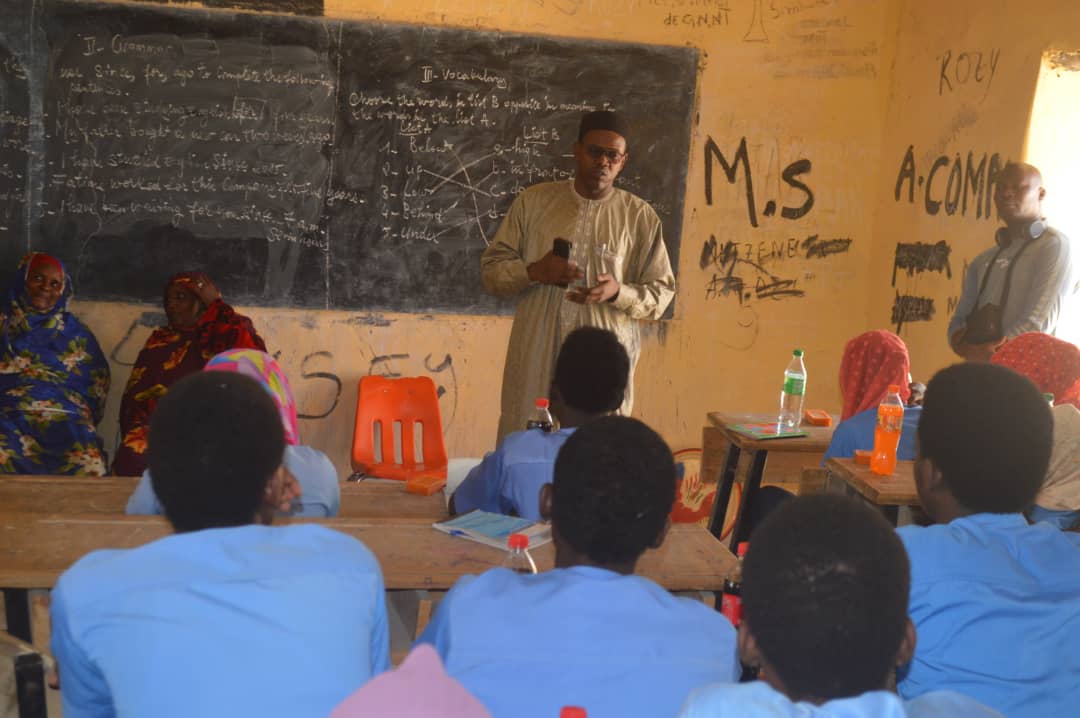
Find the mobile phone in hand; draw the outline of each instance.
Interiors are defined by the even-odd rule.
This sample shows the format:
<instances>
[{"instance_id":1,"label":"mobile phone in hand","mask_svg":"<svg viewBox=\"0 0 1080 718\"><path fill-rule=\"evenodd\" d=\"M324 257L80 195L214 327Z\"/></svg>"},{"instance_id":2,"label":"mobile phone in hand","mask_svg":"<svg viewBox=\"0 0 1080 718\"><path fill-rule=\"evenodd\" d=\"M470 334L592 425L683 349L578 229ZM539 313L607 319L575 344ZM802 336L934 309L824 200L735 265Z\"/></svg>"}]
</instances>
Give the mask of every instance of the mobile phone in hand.
<instances>
[{"instance_id":1,"label":"mobile phone in hand","mask_svg":"<svg viewBox=\"0 0 1080 718\"><path fill-rule=\"evenodd\" d=\"M553 240L552 255L560 257L566 260L569 260L572 243L568 240L561 238L557 238Z\"/></svg>"}]
</instances>

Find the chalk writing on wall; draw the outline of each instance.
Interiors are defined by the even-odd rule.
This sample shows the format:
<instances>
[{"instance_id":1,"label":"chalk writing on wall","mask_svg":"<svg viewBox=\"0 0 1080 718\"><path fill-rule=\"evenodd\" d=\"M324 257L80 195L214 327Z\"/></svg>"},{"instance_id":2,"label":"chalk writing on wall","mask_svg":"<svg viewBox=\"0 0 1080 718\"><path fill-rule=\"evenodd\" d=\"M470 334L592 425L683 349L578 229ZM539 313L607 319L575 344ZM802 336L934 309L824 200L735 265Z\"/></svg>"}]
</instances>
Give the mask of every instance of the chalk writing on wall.
<instances>
[{"instance_id":1,"label":"chalk writing on wall","mask_svg":"<svg viewBox=\"0 0 1080 718\"><path fill-rule=\"evenodd\" d=\"M751 20L748 28L744 36L744 41L749 42L768 42L769 38L764 23L765 14L763 7L763 0L754 0Z\"/></svg>"},{"instance_id":2,"label":"chalk writing on wall","mask_svg":"<svg viewBox=\"0 0 1080 718\"><path fill-rule=\"evenodd\" d=\"M901 294L897 291L892 309L892 322L896 327L896 334L900 333L904 324L909 322L930 321L936 312L933 298Z\"/></svg>"},{"instance_id":3,"label":"chalk writing on wall","mask_svg":"<svg viewBox=\"0 0 1080 718\"><path fill-rule=\"evenodd\" d=\"M313 380L318 381L331 382L334 386L332 401L325 410L313 413L298 413L298 418L305 419L322 419L328 417L338 406L342 393L343 383L338 375L330 371L312 371L312 365L318 363L318 360L332 361L333 355L328 351L315 351L306 355L301 362L300 376L302 381L308 381ZM306 393L311 393L309 389Z\"/></svg>"},{"instance_id":4,"label":"chalk writing on wall","mask_svg":"<svg viewBox=\"0 0 1080 718\"><path fill-rule=\"evenodd\" d=\"M925 175L917 169L914 145L909 145L901 162L894 189L894 198L898 203L905 200L910 204L915 204L917 193L920 197L925 212L932 216L939 214L943 208L947 215L967 216L969 209L973 210L976 219L992 217L991 209L994 185L1004 164L999 153L983 153L979 158L973 151L969 151L964 159L958 151L952 157L943 154L934 159ZM947 177L939 176L947 171Z\"/></svg>"},{"instance_id":5,"label":"chalk writing on wall","mask_svg":"<svg viewBox=\"0 0 1080 718\"><path fill-rule=\"evenodd\" d=\"M702 270L712 270L706 281L706 299L732 298L740 305L766 299L778 300L805 296L805 289L800 286L798 277L792 277L790 267L786 275L768 268L767 264L783 263L789 260L821 259L848 251L852 242L850 238L821 239L816 233L803 239L793 238L752 242L719 241L713 234L703 244L699 264ZM804 278L812 277L812 273L805 273Z\"/></svg>"},{"instance_id":6,"label":"chalk writing on wall","mask_svg":"<svg viewBox=\"0 0 1080 718\"><path fill-rule=\"evenodd\" d=\"M440 400L444 431L452 425L456 412L458 396L457 378L452 355L446 352L441 358L429 353L422 357L408 353L393 353L372 357L367 374L393 378L424 375L430 376L436 384L436 390Z\"/></svg>"},{"instance_id":7,"label":"chalk writing on wall","mask_svg":"<svg viewBox=\"0 0 1080 718\"><path fill-rule=\"evenodd\" d=\"M917 242L913 243L898 243L896 247L892 280L892 286L896 288L897 272L903 270L910 277L927 272L945 273L948 278L952 279L952 272L949 260L951 249L945 240L933 244Z\"/></svg>"},{"instance_id":8,"label":"chalk writing on wall","mask_svg":"<svg viewBox=\"0 0 1080 718\"><path fill-rule=\"evenodd\" d=\"M740 168L742 169L742 187L746 200L748 217L751 227L759 227L758 212L754 192L754 188L750 157L746 138L742 137L730 162L710 135L705 142L705 203L711 207L714 198L713 187L714 164L718 164L729 184L736 185ZM811 172L812 164L809 159L801 158L790 163L782 171L781 178L796 194L796 199L802 199L801 204L786 205L780 208L780 216L789 220L797 220L807 215L814 206L815 198L813 191L801 178ZM760 211L763 216L770 217L776 213L778 202L774 199L768 199Z\"/></svg>"},{"instance_id":9,"label":"chalk writing on wall","mask_svg":"<svg viewBox=\"0 0 1080 718\"><path fill-rule=\"evenodd\" d=\"M564 15L573 16L580 10L585 0L531 0L534 4L544 8L554 10Z\"/></svg>"},{"instance_id":10,"label":"chalk writing on wall","mask_svg":"<svg viewBox=\"0 0 1080 718\"><path fill-rule=\"evenodd\" d=\"M983 98L987 95L996 73L1002 50L994 48L987 51L956 51L949 49L939 56L940 68L938 79L938 96L958 91L966 87L974 86L983 88Z\"/></svg>"}]
</instances>

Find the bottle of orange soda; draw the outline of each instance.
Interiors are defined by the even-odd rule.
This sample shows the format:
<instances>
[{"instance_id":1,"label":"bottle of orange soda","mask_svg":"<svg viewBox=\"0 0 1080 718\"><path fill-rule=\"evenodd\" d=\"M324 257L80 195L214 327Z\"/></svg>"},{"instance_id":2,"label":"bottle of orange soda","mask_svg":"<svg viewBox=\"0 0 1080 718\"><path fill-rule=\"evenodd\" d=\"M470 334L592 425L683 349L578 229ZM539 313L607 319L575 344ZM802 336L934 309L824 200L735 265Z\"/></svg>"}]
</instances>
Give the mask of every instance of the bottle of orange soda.
<instances>
[{"instance_id":1,"label":"bottle of orange soda","mask_svg":"<svg viewBox=\"0 0 1080 718\"><path fill-rule=\"evenodd\" d=\"M871 457L870 467L872 472L879 475L892 475L895 471L897 460L897 450L901 434L904 412L904 406L900 394L900 387L896 385L889 385L887 395L878 408L878 418L875 434L874 448Z\"/></svg>"}]
</instances>

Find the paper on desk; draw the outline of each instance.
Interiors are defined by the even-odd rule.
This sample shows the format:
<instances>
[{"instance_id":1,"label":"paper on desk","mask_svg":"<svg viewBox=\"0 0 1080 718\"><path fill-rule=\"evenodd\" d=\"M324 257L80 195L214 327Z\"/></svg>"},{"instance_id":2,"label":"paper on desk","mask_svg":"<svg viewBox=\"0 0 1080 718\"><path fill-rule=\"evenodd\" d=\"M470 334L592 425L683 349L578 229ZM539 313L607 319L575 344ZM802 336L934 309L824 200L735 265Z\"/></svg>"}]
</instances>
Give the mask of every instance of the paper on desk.
<instances>
[{"instance_id":1,"label":"paper on desk","mask_svg":"<svg viewBox=\"0 0 1080 718\"><path fill-rule=\"evenodd\" d=\"M449 520L432 524L435 529L454 536L458 536L500 549L506 550L508 537L515 532L525 534L529 539L529 549L541 546L551 541L550 524L479 510L475 510Z\"/></svg>"}]
</instances>

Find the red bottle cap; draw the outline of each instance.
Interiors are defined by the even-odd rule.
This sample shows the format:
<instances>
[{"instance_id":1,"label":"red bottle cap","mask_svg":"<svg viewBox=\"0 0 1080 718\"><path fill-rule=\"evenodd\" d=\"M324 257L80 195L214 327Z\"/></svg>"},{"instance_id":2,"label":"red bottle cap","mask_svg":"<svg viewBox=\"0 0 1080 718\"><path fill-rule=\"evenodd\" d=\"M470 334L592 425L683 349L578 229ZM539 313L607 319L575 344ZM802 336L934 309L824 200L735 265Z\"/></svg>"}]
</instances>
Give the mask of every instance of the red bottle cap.
<instances>
[{"instance_id":1,"label":"red bottle cap","mask_svg":"<svg viewBox=\"0 0 1080 718\"><path fill-rule=\"evenodd\" d=\"M745 555L748 549L748 542L744 541L737 544L737 556L741 557Z\"/></svg>"},{"instance_id":2,"label":"red bottle cap","mask_svg":"<svg viewBox=\"0 0 1080 718\"><path fill-rule=\"evenodd\" d=\"M541 408L548 409L550 403L547 398L537 398L535 402L535 408Z\"/></svg>"},{"instance_id":3,"label":"red bottle cap","mask_svg":"<svg viewBox=\"0 0 1080 718\"><path fill-rule=\"evenodd\" d=\"M584 708L573 706L566 706L561 709L560 714L560 718L587 718L587 712Z\"/></svg>"},{"instance_id":4,"label":"red bottle cap","mask_svg":"<svg viewBox=\"0 0 1080 718\"><path fill-rule=\"evenodd\" d=\"M888 388L888 392L890 393L894 393L899 394L900 392L900 387L897 385L889 385Z\"/></svg>"},{"instance_id":5,"label":"red bottle cap","mask_svg":"<svg viewBox=\"0 0 1080 718\"><path fill-rule=\"evenodd\" d=\"M508 538L508 545L510 549L527 549L529 544L529 540L527 535L519 533L513 533Z\"/></svg>"}]
</instances>

